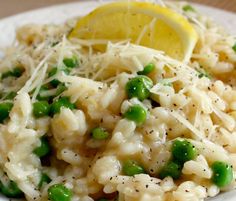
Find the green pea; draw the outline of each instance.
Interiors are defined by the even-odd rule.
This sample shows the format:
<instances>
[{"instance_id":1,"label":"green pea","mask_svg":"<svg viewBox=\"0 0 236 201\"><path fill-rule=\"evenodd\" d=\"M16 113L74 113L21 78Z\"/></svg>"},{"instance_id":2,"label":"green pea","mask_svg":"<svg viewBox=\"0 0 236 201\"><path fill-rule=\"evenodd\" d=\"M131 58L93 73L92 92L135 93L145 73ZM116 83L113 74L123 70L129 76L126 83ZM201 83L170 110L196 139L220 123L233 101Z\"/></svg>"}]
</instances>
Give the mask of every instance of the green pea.
<instances>
[{"instance_id":1,"label":"green pea","mask_svg":"<svg viewBox=\"0 0 236 201\"><path fill-rule=\"evenodd\" d=\"M12 72L10 71L8 71L4 73L1 75L2 80L3 79L4 79L8 77L11 77L12 76Z\"/></svg>"},{"instance_id":2,"label":"green pea","mask_svg":"<svg viewBox=\"0 0 236 201\"><path fill-rule=\"evenodd\" d=\"M12 74L13 77L19 77L23 74L24 70L23 68L17 67L13 69Z\"/></svg>"},{"instance_id":3,"label":"green pea","mask_svg":"<svg viewBox=\"0 0 236 201\"><path fill-rule=\"evenodd\" d=\"M101 198L96 201L109 201L109 200L105 198Z\"/></svg>"},{"instance_id":4,"label":"green pea","mask_svg":"<svg viewBox=\"0 0 236 201\"><path fill-rule=\"evenodd\" d=\"M71 71L71 69L69 68L63 68L62 71L67 75L69 75Z\"/></svg>"},{"instance_id":5,"label":"green pea","mask_svg":"<svg viewBox=\"0 0 236 201\"><path fill-rule=\"evenodd\" d=\"M143 70L144 71L140 71L136 74L141 75L147 75L152 72L155 68L155 65L153 63L149 63L151 64L146 65Z\"/></svg>"},{"instance_id":6,"label":"green pea","mask_svg":"<svg viewBox=\"0 0 236 201\"><path fill-rule=\"evenodd\" d=\"M109 133L103 128L99 127L95 128L92 130L92 137L97 140L103 140L108 138L109 137Z\"/></svg>"},{"instance_id":7,"label":"green pea","mask_svg":"<svg viewBox=\"0 0 236 201\"><path fill-rule=\"evenodd\" d=\"M7 119L9 116L9 114L13 106L13 103L7 102L3 102L5 103L0 103L0 123L3 123L5 119Z\"/></svg>"},{"instance_id":8,"label":"green pea","mask_svg":"<svg viewBox=\"0 0 236 201\"><path fill-rule=\"evenodd\" d=\"M142 106L138 105L134 105L132 106L124 113L124 117L129 120L133 121L137 124L139 125L145 122L147 117L147 113L145 109Z\"/></svg>"},{"instance_id":9,"label":"green pea","mask_svg":"<svg viewBox=\"0 0 236 201\"><path fill-rule=\"evenodd\" d=\"M55 74L59 71L58 70L55 66L55 68L53 68L49 71L48 76L49 77L53 77L51 76L57 75ZM57 87L58 85L59 83L60 85L60 81L56 79L54 79L50 82L53 87Z\"/></svg>"},{"instance_id":10,"label":"green pea","mask_svg":"<svg viewBox=\"0 0 236 201\"><path fill-rule=\"evenodd\" d=\"M71 103L69 99L69 97L62 97L53 102L51 106L50 111L51 116L52 116L57 113L60 113L61 108L63 107L68 108L72 110L76 108L75 105L76 104Z\"/></svg>"},{"instance_id":11,"label":"green pea","mask_svg":"<svg viewBox=\"0 0 236 201\"><path fill-rule=\"evenodd\" d=\"M41 140L41 143L39 147L35 148L33 152L39 157L40 157L40 158L49 154L51 150L50 151L50 147L48 139L45 137L41 137L40 142Z\"/></svg>"},{"instance_id":12,"label":"green pea","mask_svg":"<svg viewBox=\"0 0 236 201\"><path fill-rule=\"evenodd\" d=\"M47 184L51 182L51 180L47 174L43 173L42 173L40 181L38 185L39 189L40 188L45 184Z\"/></svg>"},{"instance_id":13,"label":"green pea","mask_svg":"<svg viewBox=\"0 0 236 201\"><path fill-rule=\"evenodd\" d=\"M232 167L228 164L224 162L220 161L217 161L213 163L211 167L212 171L213 171L212 182L219 187L224 187L228 185L232 182L233 178L233 172Z\"/></svg>"},{"instance_id":14,"label":"green pea","mask_svg":"<svg viewBox=\"0 0 236 201\"><path fill-rule=\"evenodd\" d=\"M14 181L9 181L5 186L1 181L0 183L0 187L1 193L8 197L9 198L22 198L24 195L24 193L22 192Z\"/></svg>"},{"instance_id":15,"label":"green pea","mask_svg":"<svg viewBox=\"0 0 236 201\"><path fill-rule=\"evenodd\" d=\"M49 187L48 192L48 198L52 201L71 201L72 197L72 191L66 187L62 184L56 184Z\"/></svg>"},{"instance_id":16,"label":"green pea","mask_svg":"<svg viewBox=\"0 0 236 201\"><path fill-rule=\"evenodd\" d=\"M52 42L51 47L54 47L61 42L58 41L54 41L56 42Z\"/></svg>"},{"instance_id":17,"label":"green pea","mask_svg":"<svg viewBox=\"0 0 236 201\"><path fill-rule=\"evenodd\" d=\"M179 179L181 175L181 173L182 167L178 164L174 162L169 162L168 164L163 167L159 174L159 178L162 179L163 179L168 176L172 177L174 179Z\"/></svg>"},{"instance_id":18,"label":"green pea","mask_svg":"<svg viewBox=\"0 0 236 201\"><path fill-rule=\"evenodd\" d=\"M78 62L77 57L74 56L70 58L64 58L63 61L64 65L69 68L75 68L78 64Z\"/></svg>"},{"instance_id":19,"label":"green pea","mask_svg":"<svg viewBox=\"0 0 236 201\"><path fill-rule=\"evenodd\" d=\"M180 163L180 164L184 164L186 161L193 160L196 156L197 155L197 151L196 149L189 141L185 140L176 140L173 142L172 149L172 153L174 161Z\"/></svg>"},{"instance_id":20,"label":"green pea","mask_svg":"<svg viewBox=\"0 0 236 201\"><path fill-rule=\"evenodd\" d=\"M139 165L137 161L131 160L127 160L123 165L123 173L128 176L133 176L137 174L145 174L145 172L144 168L140 165Z\"/></svg>"},{"instance_id":21,"label":"green pea","mask_svg":"<svg viewBox=\"0 0 236 201\"><path fill-rule=\"evenodd\" d=\"M12 100L16 97L17 93L13 91L8 93L7 93L4 98L4 100Z\"/></svg>"},{"instance_id":22,"label":"green pea","mask_svg":"<svg viewBox=\"0 0 236 201\"><path fill-rule=\"evenodd\" d=\"M67 90L67 88L64 83L60 83L57 88L55 96L58 96L66 90Z\"/></svg>"},{"instance_id":23,"label":"green pea","mask_svg":"<svg viewBox=\"0 0 236 201\"><path fill-rule=\"evenodd\" d=\"M152 80L146 76L142 75L140 75L136 77L129 80L127 84L126 85L126 91L129 98L137 97L140 101L142 101L150 96L150 89L152 88L153 84Z\"/></svg>"},{"instance_id":24,"label":"green pea","mask_svg":"<svg viewBox=\"0 0 236 201\"><path fill-rule=\"evenodd\" d=\"M52 77L52 76L56 75L56 74L58 70L58 68L56 67L52 68L48 73L48 77Z\"/></svg>"},{"instance_id":25,"label":"green pea","mask_svg":"<svg viewBox=\"0 0 236 201\"><path fill-rule=\"evenodd\" d=\"M36 98L38 99L36 100L43 101L47 101L47 102L51 100L53 97L48 95L46 95L46 92L51 89L50 88L48 85L44 85L42 86L41 87L38 94Z\"/></svg>"},{"instance_id":26,"label":"green pea","mask_svg":"<svg viewBox=\"0 0 236 201\"><path fill-rule=\"evenodd\" d=\"M23 73L24 71L25 70L19 67L14 68L12 71L8 71L2 74L2 79L4 79L8 77L17 77L17 78L21 76Z\"/></svg>"},{"instance_id":27,"label":"green pea","mask_svg":"<svg viewBox=\"0 0 236 201\"><path fill-rule=\"evenodd\" d=\"M58 71L62 70L64 73L68 75L70 73L70 69L67 68L59 69L56 67L55 67L51 69L48 74L48 77L51 77L57 74L58 72ZM53 87L57 87L61 82L59 80L55 79L50 82L50 83Z\"/></svg>"},{"instance_id":28,"label":"green pea","mask_svg":"<svg viewBox=\"0 0 236 201\"><path fill-rule=\"evenodd\" d=\"M183 8L183 10L187 12L190 11L195 12L195 9L190 5L185 5Z\"/></svg>"},{"instance_id":29,"label":"green pea","mask_svg":"<svg viewBox=\"0 0 236 201\"><path fill-rule=\"evenodd\" d=\"M232 47L232 48L236 54L236 41L235 43Z\"/></svg>"},{"instance_id":30,"label":"green pea","mask_svg":"<svg viewBox=\"0 0 236 201\"><path fill-rule=\"evenodd\" d=\"M48 116L50 111L50 104L49 106L48 102L44 101L40 101L33 103L33 113L36 118L45 117L43 116Z\"/></svg>"}]
</instances>

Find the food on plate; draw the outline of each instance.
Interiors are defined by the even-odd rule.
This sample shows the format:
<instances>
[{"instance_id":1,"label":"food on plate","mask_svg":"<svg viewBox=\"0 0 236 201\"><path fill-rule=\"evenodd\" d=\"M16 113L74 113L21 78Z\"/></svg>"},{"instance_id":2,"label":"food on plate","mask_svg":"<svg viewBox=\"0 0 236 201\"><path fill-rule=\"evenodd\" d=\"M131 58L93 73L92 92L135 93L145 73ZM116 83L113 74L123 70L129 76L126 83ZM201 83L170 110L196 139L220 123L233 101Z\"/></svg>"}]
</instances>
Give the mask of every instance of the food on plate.
<instances>
[{"instance_id":1,"label":"food on plate","mask_svg":"<svg viewBox=\"0 0 236 201\"><path fill-rule=\"evenodd\" d=\"M27 200L78 201L180 201L192 200L202 201L209 197L215 197L222 191L227 191L236 187L236 70L236 38L228 34L219 26L187 3L163 1L160 5L152 2L132 1L122 1L102 5L86 16L71 20L61 25L44 25L32 24L19 27L16 31L16 42L10 46L5 48L0 63L1 82L0 87L0 192L8 198L22 198Z\"/></svg>"}]
</instances>

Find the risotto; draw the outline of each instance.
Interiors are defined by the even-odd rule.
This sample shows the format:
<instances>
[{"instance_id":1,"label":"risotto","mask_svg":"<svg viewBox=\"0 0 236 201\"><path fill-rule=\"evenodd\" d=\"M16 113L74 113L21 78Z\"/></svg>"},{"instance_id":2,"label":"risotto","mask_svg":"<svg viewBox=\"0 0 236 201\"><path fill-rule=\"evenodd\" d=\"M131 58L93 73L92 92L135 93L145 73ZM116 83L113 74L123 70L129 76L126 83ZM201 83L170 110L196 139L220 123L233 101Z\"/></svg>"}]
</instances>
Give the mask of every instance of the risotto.
<instances>
[{"instance_id":1,"label":"risotto","mask_svg":"<svg viewBox=\"0 0 236 201\"><path fill-rule=\"evenodd\" d=\"M195 9L185 3L177 3L163 2L167 6L186 17L198 33L199 38L189 62L185 63L176 60L159 51L125 41L114 43L108 42L105 52L94 51L91 47L91 41L76 39L68 39L68 35L75 23L73 19L62 25L39 25L33 24L20 27L17 31L17 40L12 46L5 48L3 57L0 62L1 81L0 86L1 95L0 110L0 191L9 198L23 198L27 200L77 201L202 201L208 197L214 197L222 191L227 191L236 187L236 69L236 38L225 33L222 28L216 25L208 18L199 14Z\"/></svg>"}]
</instances>

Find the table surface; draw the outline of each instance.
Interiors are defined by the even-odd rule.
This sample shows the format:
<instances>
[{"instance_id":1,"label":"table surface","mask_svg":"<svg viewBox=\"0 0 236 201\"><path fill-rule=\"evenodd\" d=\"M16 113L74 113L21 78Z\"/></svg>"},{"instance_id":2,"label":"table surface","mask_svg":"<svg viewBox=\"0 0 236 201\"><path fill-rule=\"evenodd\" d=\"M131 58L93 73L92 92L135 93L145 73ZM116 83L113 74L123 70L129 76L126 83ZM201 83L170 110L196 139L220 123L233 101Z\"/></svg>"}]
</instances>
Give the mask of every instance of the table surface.
<instances>
[{"instance_id":1,"label":"table surface","mask_svg":"<svg viewBox=\"0 0 236 201\"><path fill-rule=\"evenodd\" d=\"M6 17L12 15L22 12L30 10L48 6L58 4L80 1L82 0L0 0L0 18ZM227 10L236 13L236 0L189 0L189 2L194 2L207 5Z\"/></svg>"}]
</instances>

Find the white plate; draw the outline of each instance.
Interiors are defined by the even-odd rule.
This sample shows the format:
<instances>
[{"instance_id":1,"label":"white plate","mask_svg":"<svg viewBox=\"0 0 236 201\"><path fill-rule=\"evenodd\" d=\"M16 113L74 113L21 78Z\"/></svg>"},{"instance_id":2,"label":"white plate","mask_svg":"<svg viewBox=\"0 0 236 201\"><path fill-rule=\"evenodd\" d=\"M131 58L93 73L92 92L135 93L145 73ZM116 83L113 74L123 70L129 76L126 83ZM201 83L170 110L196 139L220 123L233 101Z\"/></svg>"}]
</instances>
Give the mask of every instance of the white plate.
<instances>
[{"instance_id":1,"label":"white plate","mask_svg":"<svg viewBox=\"0 0 236 201\"><path fill-rule=\"evenodd\" d=\"M49 7L28 12L20 14L0 20L0 45L1 47L9 45L14 41L15 35L15 29L20 26L29 23L37 23L41 24L50 23L55 23L57 24L65 22L69 18L77 16L82 16L86 14L92 10L101 3L98 1L83 1L81 2L64 4L56 6ZM231 33L236 35L236 14L217 9L201 5L195 4L195 5L202 13L212 17L218 23L222 25ZM215 198L213 199L209 199L209 201L236 201L236 191L230 191L232 192L223 193ZM0 196L0 201L7 201L9 200Z\"/></svg>"}]
</instances>

